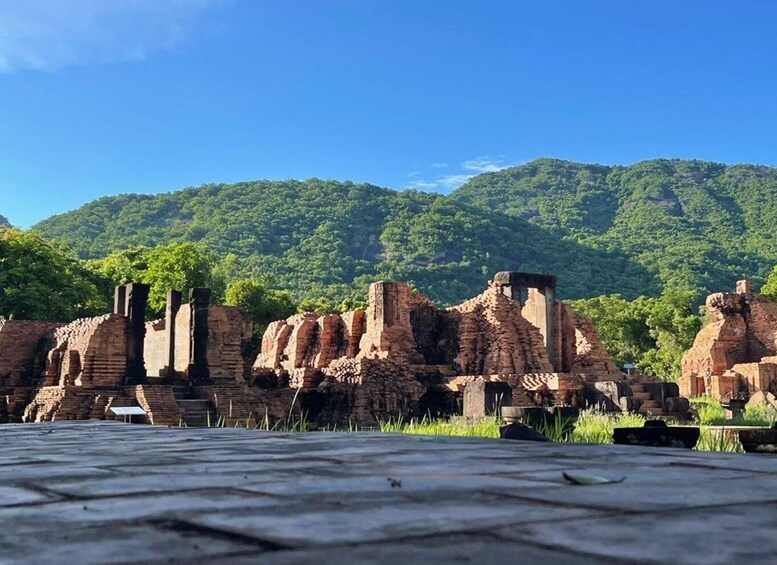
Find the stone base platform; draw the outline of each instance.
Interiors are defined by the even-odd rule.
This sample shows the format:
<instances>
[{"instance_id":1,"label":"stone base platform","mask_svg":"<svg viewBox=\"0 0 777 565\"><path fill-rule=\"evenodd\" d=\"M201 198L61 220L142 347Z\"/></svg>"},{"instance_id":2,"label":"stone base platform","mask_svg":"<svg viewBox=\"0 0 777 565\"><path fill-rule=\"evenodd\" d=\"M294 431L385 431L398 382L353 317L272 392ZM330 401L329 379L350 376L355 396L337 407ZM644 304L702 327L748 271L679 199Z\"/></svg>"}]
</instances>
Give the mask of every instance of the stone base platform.
<instances>
[{"instance_id":1,"label":"stone base platform","mask_svg":"<svg viewBox=\"0 0 777 565\"><path fill-rule=\"evenodd\" d=\"M289 434L218 428L181 429L103 422L0 425L0 563L127 563L468 563L773 563L777 557L777 457L618 446L547 444L495 440L364 433L323 433ZM575 487L564 482L562 471L626 479L622 483Z\"/></svg>"}]
</instances>

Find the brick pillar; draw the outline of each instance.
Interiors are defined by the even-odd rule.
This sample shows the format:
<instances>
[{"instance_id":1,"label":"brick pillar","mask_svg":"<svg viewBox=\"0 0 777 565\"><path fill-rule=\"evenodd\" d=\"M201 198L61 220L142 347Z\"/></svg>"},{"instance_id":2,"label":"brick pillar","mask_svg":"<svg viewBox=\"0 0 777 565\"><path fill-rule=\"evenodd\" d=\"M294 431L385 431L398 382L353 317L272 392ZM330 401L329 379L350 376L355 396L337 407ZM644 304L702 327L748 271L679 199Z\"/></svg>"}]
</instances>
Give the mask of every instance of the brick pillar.
<instances>
[{"instance_id":1,"label":"brick pillar","mask_svg":"<svg viewBox=\"0 0 777 565\"><path fill-rule=\"evenodd\" d=\"M545 287L540 291L544 298L544 328L542 324L539 329L544 338L546 347L551 364L556 368L556 363L555 318L554 314L555 298L555 289L551 287ZM540 323L543 324L543 319L540 317Z\"/></svg>"},{"instance_id":2,"label":"brick pillar","mask_svg":"<svg viewBox=\"0 0 777 565\"><path fill-rule=\"evenodd\" d=\"M505 382L492 382L476 380L469 383L465 386L463 398L463 416L467 418L481 418L492 415L500 416L500 408L503 406L512 406L512 390L509 384Z\"/></svg>"},{"instance_id":3,"label":"brick pillar","mask_svg":"<svg viewBox=\"0 0 777 565\"><path fill-rule=\"evenodd\" d=\"M209 372L207 357L208 323L208 309L210 304L211 292L208 288L191 288L189 294L189 302L191 310L190 335L190 359L188 373L190 384L195 385L207 384L211 383Z\"/></svg>"},{"instance_id":4,"label":"brick pillar","mask_svg":"<svg viewBox=\"0 0 777 565\"><path fill-rule=\"evenodd\" d=\"M167 354L167 363L164 375L169 381L174 377L175 359L175 341L176 337L175 330L176 317L181 305L182 299L182 294L180 291L170 290L167 295L165 315L165 326Z\"/></svg>"},{"instance_id":5,"label":"brick pillar","mask_svg":"<svg viewBox=\"0 0 777 565\"><path fill-rule=\"evenodd\" d=\"M149 289L148 285L136 283L131 283L126 286L125 314L129 319L129 326L127 340L127 372L125 384L132 385L145 383L147 375L144 362L145 315Z\"/></svg>"},{"instance_id":6,"label":"brick pillar","mask_svg":"<svg viewBox=\"0 0 777 565\"><path fill-rule=\"evenodd\" d=\"M115 288L113 313L123 316L126 316L126 285L120 285Z\"/></svg>"}]
</instances>

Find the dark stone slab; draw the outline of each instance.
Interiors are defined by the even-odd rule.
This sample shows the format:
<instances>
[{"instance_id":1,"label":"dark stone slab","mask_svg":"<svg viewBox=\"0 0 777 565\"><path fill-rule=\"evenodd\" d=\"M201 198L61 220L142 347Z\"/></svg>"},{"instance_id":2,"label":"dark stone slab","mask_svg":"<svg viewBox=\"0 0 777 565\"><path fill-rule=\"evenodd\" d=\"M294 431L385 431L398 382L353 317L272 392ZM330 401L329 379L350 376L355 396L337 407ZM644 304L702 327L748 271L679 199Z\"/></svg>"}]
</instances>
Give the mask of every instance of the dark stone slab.
<instances>
[{"instance_id":1,"label":"dark stone slab","mask_svg":"<svg viewBox=\"0 0 777 565\"><path fill-rule=\"evenodd\" d=\"M777 549L773 528L777 514L777 457L641 447L546 443L368 433L272 433L224 428L181 429L103 422L0 425L0 553L4 563L55 562L92 563L132 562L291 563L382 563L411 562L687 563L772 562ZM562 472L625 480L616 484L574 486L563 480Z\"/></svg>"}]
</instances>

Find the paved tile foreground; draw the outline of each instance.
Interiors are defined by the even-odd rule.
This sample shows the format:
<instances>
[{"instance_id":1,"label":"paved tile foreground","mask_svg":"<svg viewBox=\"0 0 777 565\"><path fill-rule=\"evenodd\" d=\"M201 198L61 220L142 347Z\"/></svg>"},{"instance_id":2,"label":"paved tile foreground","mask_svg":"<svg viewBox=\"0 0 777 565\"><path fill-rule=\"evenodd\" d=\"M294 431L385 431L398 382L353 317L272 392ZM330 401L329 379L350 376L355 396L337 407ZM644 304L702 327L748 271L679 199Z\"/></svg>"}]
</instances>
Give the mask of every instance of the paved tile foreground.
<instances>
[{"instance_id":1,"label":"paved tile foreground","mask_svg":"<svg viewBox=\"0 0 777 565\"><path fill-rule=\"evenodd\" d=\"M701 453L681 450L556 444L362 433L285 434L221 428L178 429L105 422L0 425L0 561L4 563L136 563L141 562L274 563L412 563L416 562L531 563L720 563L777 561L777 457ZM562 470L625 479L621 484L574 486L563 483Z\"/></svg>"}]
</instances>

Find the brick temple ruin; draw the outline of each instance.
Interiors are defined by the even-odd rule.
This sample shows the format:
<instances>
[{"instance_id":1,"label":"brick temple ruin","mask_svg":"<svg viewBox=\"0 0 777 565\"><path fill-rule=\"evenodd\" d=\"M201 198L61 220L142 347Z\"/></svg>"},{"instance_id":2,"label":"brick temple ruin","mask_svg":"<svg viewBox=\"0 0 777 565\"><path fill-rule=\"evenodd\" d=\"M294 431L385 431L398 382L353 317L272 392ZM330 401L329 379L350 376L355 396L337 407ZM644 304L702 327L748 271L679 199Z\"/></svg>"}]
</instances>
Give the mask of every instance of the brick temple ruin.
<instances>
[{"instance_id":1,"label":"brick temple ruin","mask_svg":"<svg viewBox=\"0 0 777 565\"><path fill-rule=\"evenodd\" d=\"M303 415L311 426L372 426L386 419L463 413L473 416L495 410L498 404L517 406L598 406L612 410L633 410L666 415L677 385L630 380L611 362L591 322L555 298L556 277L506 271L496 275L483 293L457 306L443 310L402 282L381 281L370 286L368 308L339 314L304 313L269 324L257 356L252 355L252 322L241 309L211 304L209 289L191 289L185 302L181 292L169 291L164 318L146 322L147 285L133 283L116 288L113 313L63 324L34 321L0 320L0 422L114 418L113 407L140 406L151 424L189 425L273 422Z\"/></svg>"},{"instance_id":2,"label":"brick temple ruin","mask_svg":"<svg viewBox=\"0 0 777 565\"><path fill-rule=\"evenodd\" d=\"M467 416L485 415L499 404L517 406L595 406L611 410L639 410L656 415L668 415L666 400L680 396L674 383L629 381L610 359L590 321L574 312L569 306L555 299L556 277L522 272L498 272L483 293L455 307L441 309L402 282L380 281L370 286L367 308L338 315L300 314L269 324L251 373L257 385L299 388L308 400L309 416L321 423L356 423L369 425L398 416L439 415L462 413Z\"/></svg>"},{"instance_id":3,"label":"brick temple ruin","mask_svg":"<svg viewBox=\"0 0 777 565\"><path fill-rule=\"evenodd\" d=\"M682 358L681 393L686 396L697 396L708 395L725 403L732 400L748 400L755 395L777 394L777 304L766 297L754 292L750 281L744 280L738 282L734 293L713 293L706 299L708 322L696 336L693 346Z\"/></svg>"}]
</instances>

